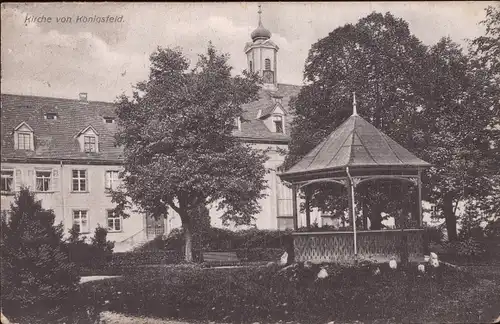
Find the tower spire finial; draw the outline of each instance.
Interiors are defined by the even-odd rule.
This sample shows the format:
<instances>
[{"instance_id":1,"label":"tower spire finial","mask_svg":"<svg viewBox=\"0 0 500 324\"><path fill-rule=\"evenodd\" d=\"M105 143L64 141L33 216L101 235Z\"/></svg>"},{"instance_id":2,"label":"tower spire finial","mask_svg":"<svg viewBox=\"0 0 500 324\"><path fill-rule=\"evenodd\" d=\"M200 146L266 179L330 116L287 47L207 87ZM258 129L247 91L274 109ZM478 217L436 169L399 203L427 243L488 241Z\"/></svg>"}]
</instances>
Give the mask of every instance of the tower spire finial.
<instances>
[{"instance_id":1,"label":"tower spire finial","mask_svg":"<svg viewBox=\"0 0 500 324\"><path fill-rule=\"evenodd\" d=\"M261 19L262 10L261 9L261 4L258 5L259 11L258 9L259 19L259 25L260 25L262 24Z\"/></svg>"},{"instance_id":2,"label":"tower spire finial","mask_svg":"<svg viewBox=\"0 0 500 324\"><path fill-rule=\"evenodd\" d=\"M352 102L353 107L353 111L352 116L357 116L357 110L356 95L354 91L353 93L353 104Z\"/></svg>"}]
</instances>

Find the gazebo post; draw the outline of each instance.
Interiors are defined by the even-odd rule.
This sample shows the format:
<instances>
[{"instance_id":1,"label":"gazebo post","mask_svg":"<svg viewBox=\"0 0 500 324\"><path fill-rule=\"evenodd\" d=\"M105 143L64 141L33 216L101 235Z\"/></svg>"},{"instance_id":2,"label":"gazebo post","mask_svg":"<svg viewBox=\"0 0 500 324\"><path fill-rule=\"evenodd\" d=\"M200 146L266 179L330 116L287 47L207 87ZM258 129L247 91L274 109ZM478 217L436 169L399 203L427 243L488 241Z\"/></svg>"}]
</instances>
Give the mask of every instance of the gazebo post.
<instances>
[{"instance_id":1,"label":"gazebo post","mask_svg":"<svg viewBox=\"0 0 500 324\"><path fill-rule=\"evenodd\" d=\"M305 204L306 222L306 227L309 228L311 224L310 211L310 204L311 194L311 190L309 186L306 186L305 189Z\"/></svg>"},{"instance_id":2,"label":"gazebo post","mask_svg":"<svg viewBox=\"0 0 500 324\"><path fill-rule=\"evenodd\" d=\"M349 209L350 219L352 223L353 229L354 253L355 257L357 257L357 233L356 229L355 208L354 183L352 178L349 172L349 167L346 167L346 172L348 177L347 181L348 185L348 193Z\"/></svg>"},{"instance_id":3,"label":"gazebo post","mask_svg":"<svg viewBox=\"0 0 500 324\"><path fill-rule=\"evenodd\" d=\"M297 201L297 186L298 185L294 184L292 186L292 197L293 211L292 209L293 215L293 226L294 230L298 230L298 220Z\"/></svg>"},{"instance_id":4,"label":"gazebo post","mask_svg":"<svg viewBox=\"0 0 500 324\"><path fill-rule=\"evenodd\" d=\"M418 178L417 182L418 188L418 210L419 210L418 214L418 218L417 223L419 227L421 227L423 222L422 207L422 186L421 175L421 171L419 168L418 173Z\"/></svg>"}]
</instances>

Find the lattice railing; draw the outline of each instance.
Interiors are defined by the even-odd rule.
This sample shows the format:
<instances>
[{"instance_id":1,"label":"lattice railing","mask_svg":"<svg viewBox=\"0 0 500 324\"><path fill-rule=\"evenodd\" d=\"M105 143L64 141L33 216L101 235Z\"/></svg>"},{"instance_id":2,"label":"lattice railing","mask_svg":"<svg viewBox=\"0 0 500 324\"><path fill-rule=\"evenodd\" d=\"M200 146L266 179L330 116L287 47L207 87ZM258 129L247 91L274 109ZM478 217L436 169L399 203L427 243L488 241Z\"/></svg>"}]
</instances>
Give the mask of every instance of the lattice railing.
<instances>
[{"instance_id":1,"label":"lattice railing","mask_svg":"<svg viewBox=\"0 0 500 324\"><path fill-rule=\"evenodd\" d=\"M363 259L373 259L377 261L383 261L394 257L399 260L401 259L401 252L407 249L409 260L423 258L424 245L423 236L423 230L416 229L414 230L397 230L363 231L357 232L357 246L358 258ZM354 237L353 232L305 232L301 233L294 233L294 243L295 261L298 262L310 261L315 263L332 262L352 262L354 259ZM402 239L405 235L406 240Z\"/></svg>"}]
</instances>

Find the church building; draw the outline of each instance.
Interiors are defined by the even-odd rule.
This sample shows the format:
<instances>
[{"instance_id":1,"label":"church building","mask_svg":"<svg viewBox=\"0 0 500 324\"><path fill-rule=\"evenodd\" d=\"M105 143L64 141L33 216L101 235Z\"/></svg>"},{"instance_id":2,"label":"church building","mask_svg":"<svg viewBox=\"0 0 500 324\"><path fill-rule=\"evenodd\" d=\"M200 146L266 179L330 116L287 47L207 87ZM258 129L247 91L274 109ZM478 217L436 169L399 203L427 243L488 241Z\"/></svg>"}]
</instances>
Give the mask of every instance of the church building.
<instances>
[{"instance_id":1,"label":"church building","mask_svg":"<svg viewBox=\"0 0 500 324\"><path fill-rule=\"evenodd\" d=\"M111 211L114 206L108 191L119 184L118 174L122 163L122 150L113 143L117 120L113 103L89 101L86 93L81 93L77 100L6 94L1 94L1 212L6 215L15 194L23 185L31 188L42 202L43 208L52 209L56 216L56 223L62 222L66 233L75 223L83 235L91 236L98 225L108 228L108 239L115 242L115 251L129 250L159 235L167 235L172 229L180 226L180 218L172 211L163 220L155 221L143 215L133 214L126 220L116 216ZM234 135L257 149L269 149L269 158L265 166L270 171L266 176L268 186L267 195L260 203L262 208L253 225L261 229L287 229L293 226L291 190L285 186L277 175L285 157L282 151L287 149L290 138L290 125L293 117L289 104L291 98L298 95L301 86L279 83L279 47L272 41L271 32L262 25L260 8L257 28L251 34L251 40L244 48L249 71L258 73L264 82L259 92L259 99L243 106L244 115L234 122ZM222 226L218 213L215 208L209 208L213 226ZM320 222L317 211L311 216Z\"/></svg>"}]
</instances>

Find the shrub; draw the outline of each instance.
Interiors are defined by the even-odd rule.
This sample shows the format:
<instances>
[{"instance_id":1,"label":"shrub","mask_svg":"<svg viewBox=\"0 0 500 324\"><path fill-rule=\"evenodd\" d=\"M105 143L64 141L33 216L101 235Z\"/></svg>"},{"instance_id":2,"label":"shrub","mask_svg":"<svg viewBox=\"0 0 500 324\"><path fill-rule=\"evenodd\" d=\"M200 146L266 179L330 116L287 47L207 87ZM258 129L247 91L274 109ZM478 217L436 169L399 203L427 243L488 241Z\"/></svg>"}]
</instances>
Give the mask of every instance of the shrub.
<instances>
[{"instance_id":1,"label":"shrub","mask_svg":"<svg viewBox=\"0 0 500 324\"><path fill-rule=\"evenodd\" d=\"M111 259L114 246L114 243L106 240L107 236L107 230L101 227L97 227L92 238L90 244L86 243L86 238L79 235L77 226L75 226L69 231L70 235L67 241L68 243L69 254L70 260L76 264L80 268L103 268Z\"/></svg>"},{"instance_id":2,"label":"shrub","mask_svg":"<svg viewBox=\"0 0 500 324\"><path fill-rule=\"evenodd\" d=\"M485 252L484 245L480 242L473 238L470 238L465 240L461 241L450 242L443 244L448 250L448 253L455 257L471 259L481 257Z\"/></svg>"},{"instance_id":3,"label":"shrub","mask_svg":"<svg viewBox=\"0 0 500 324\"><path fill-rule=\"evenodd\" d=\"M488 223L484 230L485 235L488 239L493 240L499 240L500 238L500 218L497 218L497 219Z\"/></svg>"},{"instance_id":4,"label":"shrub","mask_svg":"<svg viewBox=\"0 0 500 324\"><path fill-rule=\"evenodd\" d=\"M436 243L438 244L442 242L444 238L444 234L441 227L439 226L426 226L424 229L424 234L427 241L427 242L432 243Z\"/></svg>"},{"instance_id":5,"label":"shrub","mask_svg":"<svg viewBox=\"0 0 500 324\"><path fill-rule=\"evenodd\" d=\"M107 236L107 230L101 227L97 227L95 230L94 237L91 238L91 245L90 247L92 254L91 262L93 267L99 268L105 266L111 259L114 246L114 243L106 240Z\"/></svg>"},{"instance_id":6,"label":"shrub","mask_svg":"<svg viewBox=\"0 0 500 324\"><path fill-rule=\"evenodd\" d=\"M469 222L471 221L465 221L458 235L459 240L462 241L472 238L476 240L481 240L485 238L485 232L483 228L484 227L481 227L479 223Z\"/></svg>"},{"instance_id":7,"label":"shrub","mask_svg":"<svg viewBox=\"0 0 500 324\"><path fill-rule=\"evenodd\" d=\"M69 253L69 257L72 262L80 269L80 268L89 266L92 256L92 252L89 245L85 242L86 238L82 236L80 236L77 224L68 231L70 235L67 241L67 246Z\"/></svg>"},{"instance_id":8,"label":"shrub","mask_svg":"<svg viewBox=\"0 0 500 324\"><path fill-rule=\"evenodd\" d=\"M166 242L162 235L158 235L152 240L141 246L134 248L133 252L152 251L161 251L167 249L165 248Z\"/></svg>"},{"instance_id":9,"label":"shrub","mask_svg":"<svg viewBox=\"0 0 500 324\"><path fill-rule=\"evenodd\" d=\"M55 216L53 212L42 209L41 202L35 200L34 194L24 187L15 198L14 202L11 206L11 217L8 222L2 219L1 226L1 297L2 307L7 316L14 316L24 314L38 314L44 318L60 311L74 298L77 292L79 279L76 267L69 259L69 252L63 238L63 229L62 224L54 226Z\"/></svg>"},{"instance_id":10,"label":"shrub","mask_svg":"<svg viewBox=\"0 0 500 324\"><path fill-rule=\"evenodd\" d=\"M259 229L251 229L247 230L236 232L237 240L235 244L237 248L282 248L286 246L288 237L292 235L290 231L257 230Z\"/></svg>"}]
</instances>

